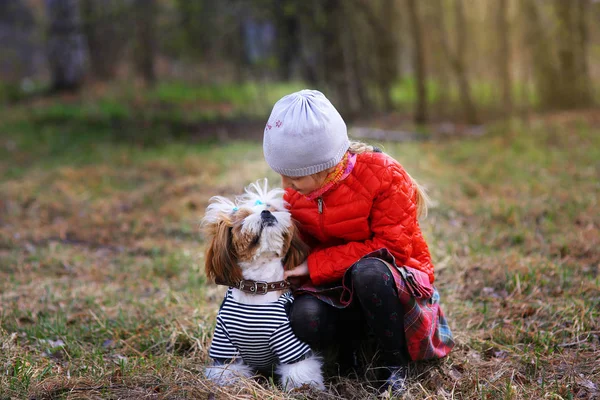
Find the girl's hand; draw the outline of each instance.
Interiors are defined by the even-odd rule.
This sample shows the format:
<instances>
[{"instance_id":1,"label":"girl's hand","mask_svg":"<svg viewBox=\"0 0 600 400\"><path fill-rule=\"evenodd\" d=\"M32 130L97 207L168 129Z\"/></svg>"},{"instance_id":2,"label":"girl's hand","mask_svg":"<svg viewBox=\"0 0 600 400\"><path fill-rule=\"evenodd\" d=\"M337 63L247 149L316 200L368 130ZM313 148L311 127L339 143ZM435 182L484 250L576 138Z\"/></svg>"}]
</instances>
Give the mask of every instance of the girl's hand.
<instances>
[{"instance_id":1,"label":"girl's hand","mask_svg":"<svg viewBox=\"0 0 600 400\"><path fill-rule=\"evenodd\" d=\"M292 278L296 278L309 277L309 273L307 261L305 261L292 269L284 272L284 279Z\"/></svg>"}]
</instances>

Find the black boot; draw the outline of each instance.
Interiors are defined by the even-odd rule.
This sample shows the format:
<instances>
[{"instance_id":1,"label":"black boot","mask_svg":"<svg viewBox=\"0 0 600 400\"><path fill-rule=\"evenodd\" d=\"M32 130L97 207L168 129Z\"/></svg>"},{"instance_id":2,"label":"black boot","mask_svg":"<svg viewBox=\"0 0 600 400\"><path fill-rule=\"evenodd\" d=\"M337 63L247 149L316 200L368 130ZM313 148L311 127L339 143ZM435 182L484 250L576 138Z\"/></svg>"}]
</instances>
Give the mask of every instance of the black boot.
<instances>
[{"instance_id":1,"label":"black boot","mask_svg":"<svg viewBox=\"0 0 600 400\"><path fill-rule=\"evenodd\" d=\"M399 396L404 393L407 389L408 367L410 358L409 358L407 349L403 349L395 351L384 351L380 360L382 366L380 378L383 383L379 389L380 393L391 392L392 396Z\"/></svg>"},{"instance_id":2,"label":"black boot","mask_svg":"<svg viewBox=\"0 0 600 400\"><path fill-rule=\"evenodd\" d=\"M406 392L407 388L408 366L406 365L402 365L400 366L387 366L383 368L384 374L388 377L384 377L385 381L383 385L379 389L380 393L390 392L391 396L399 396Z\"/></svg>"},{"instance_id":3,"label":"black boot","mask_svg":"<svg viewBox=\"0 0 600 400\"><path fill-rule=\"evenodd\" d=\"M358 352L359 344L355 342L344 342L339 345L337 360L338 374L342 376L349 376L353 374L359 377L362 372L361 365L359 361L359 357Z\"/></svg>"}]
</instances>

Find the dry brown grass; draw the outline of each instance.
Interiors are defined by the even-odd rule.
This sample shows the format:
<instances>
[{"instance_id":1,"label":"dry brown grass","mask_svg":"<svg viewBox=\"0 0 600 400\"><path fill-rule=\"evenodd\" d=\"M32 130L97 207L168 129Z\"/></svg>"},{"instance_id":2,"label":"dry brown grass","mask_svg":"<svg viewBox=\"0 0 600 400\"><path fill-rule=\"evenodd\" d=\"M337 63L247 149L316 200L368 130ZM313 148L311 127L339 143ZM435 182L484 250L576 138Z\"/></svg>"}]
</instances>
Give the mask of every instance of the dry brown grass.
<instances>
[{"instance_id":1,"label":"dry brown grass","mask_svg":"<svg viewBox=\"0 0 600 400\"><path fill-rule=\"evenodd\" d=\"M210 195L238 193L245 184L265 175L275 179L264 163L259 143L199 144L172 143L156 148L131 148L112 142L54 153L52 139L41 144L27 144L39 134L22 122L7 127L0 139L0 171L8 172L8 177L0 180L0 398L73 399L121 398L126 399L226 399L273 398L362 399L376 396L365 378L329 377L327 392L318 393L302 390L287 395L266 380L248 380L235 387L218 388L201 377L217 309L223 290L206 284L202 272L202 244L196 228ZM428 188L435 204L422 224L436 262L437 282L445 310L458 342L454 351L445 360L412 365L407 399L590 399L600 397L600 214L598 205L600 188L600 129L596 112L568 113L498 126L482 138L396 145L388 143L383 146ZM84 160L73 161L80 151L88 151Z\"/></svg>"}]
</instances>

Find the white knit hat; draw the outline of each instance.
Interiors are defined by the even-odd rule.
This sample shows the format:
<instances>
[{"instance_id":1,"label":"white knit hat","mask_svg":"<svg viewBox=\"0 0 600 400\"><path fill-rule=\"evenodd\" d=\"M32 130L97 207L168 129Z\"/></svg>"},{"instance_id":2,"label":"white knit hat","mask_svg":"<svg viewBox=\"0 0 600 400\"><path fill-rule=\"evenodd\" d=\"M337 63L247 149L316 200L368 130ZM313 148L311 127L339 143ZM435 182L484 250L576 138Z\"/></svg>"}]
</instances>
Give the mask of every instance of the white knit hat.
<instances>
[{"instance_id":1,"label":"white knit hat","mask_svg":"<svg viewBox=\"0 0 600 400\"><path fill-rule=\"evenodd\" d=\"M264 131L263 149L265 160L274 171L282 175L296 177L310 175L325 170L338 164L349 147L349 142L345 122L332 104L321 92L314 90L302 90L281 98L274 106Z\"/></svg>"}]
</instances>

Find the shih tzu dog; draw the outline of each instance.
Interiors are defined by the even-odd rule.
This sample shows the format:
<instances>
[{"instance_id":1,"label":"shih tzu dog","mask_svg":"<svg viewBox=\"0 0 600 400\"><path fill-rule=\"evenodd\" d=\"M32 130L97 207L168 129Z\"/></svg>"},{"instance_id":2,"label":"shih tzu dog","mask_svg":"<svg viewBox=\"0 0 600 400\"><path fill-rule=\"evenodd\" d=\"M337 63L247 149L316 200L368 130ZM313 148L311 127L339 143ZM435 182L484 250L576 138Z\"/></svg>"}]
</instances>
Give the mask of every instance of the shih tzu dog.
<instances>
[{"instance_id":1,"label":"shih tzu dog","mask_svg":"<svg viewBox=\"0 0 600 400\"><path fill-rule=\"evenodd\" d=\"M313 354L308 345L297 338L291 329L287 313L293 299L288 289L290 284L283 279L284 269L293 268L302 262L307 256L307 247L300 239L290 213L285 208L281 189L268 190L268 183L265 179L247 186L244 195L236 197L235 202L220 196L212 197L202 222L205 234L209 242L206 252L205 266L207 277L219 284L229 286L217 317L217 321L209 353L214 363L205 369L205 375L214 382L225 385L233 383L239 378L253 376L256 372L269 374L275 372L281 379L281 384L289 390L306 384L324 390L321 359Z\"/></svg>"}]
</instances>

